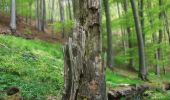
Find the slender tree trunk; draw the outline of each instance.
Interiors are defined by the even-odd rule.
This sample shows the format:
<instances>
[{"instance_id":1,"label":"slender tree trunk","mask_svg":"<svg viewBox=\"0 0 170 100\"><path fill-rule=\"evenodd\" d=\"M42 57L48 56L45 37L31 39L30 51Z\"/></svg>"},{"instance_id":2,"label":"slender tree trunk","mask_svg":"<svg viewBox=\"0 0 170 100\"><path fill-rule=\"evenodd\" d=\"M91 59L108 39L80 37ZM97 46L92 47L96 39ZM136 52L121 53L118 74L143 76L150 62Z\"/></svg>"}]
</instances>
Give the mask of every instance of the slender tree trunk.
<instances>
[{"instance_id":1,"label":"slender tree trunk","mask_svg":"<svg viewBox=\"0 0 170 100\"><path fill-rule=\"evenodd\" d=\"M141 26L143 35L144 43L145 45L145 40L144 27L144 0L140 0L139 3L139 13Z\"/></svg>"},{"instance_id":2,"label":"slender tree trunk","mask_svg":"<svg viewBox=\"0 0 170 100\"><path fill-rule=\"evenodd\" d=\"M63 98L62 100L107 100L105 82L105 69L102 62L101 52L102 53L101 47L102 49L101 42L100 19L100 1L98 0L75 0L76 7L75 11L80 13L75 13L76 23L72 38L69 38L69 41L64 50L65 53L64 58L65 64L64 62L65 68L65 89L64 93Z\"/></svg>"},{"instance_id":3,"label":"slender tree trunk","mask_svg":"<svg viewBox=\"0 0 170 100\"><path fill-rule=\"evenodd\" d=\"M168 37L168 40L170 46L170 35L169 22L168 17L166 13L166 11L164 15L165 15L165 26Z\"/></svg>"},{"instance_id":4,"label":"slender tree trunk","mask_svg":"<svg viewBox=\"0 0 170 100\"><path fill-rule=\"evenodd\" d=\"M68 4L69 14L69 19L72 20L72 14L71 7L70 0L68 0Z\"/></svg>"},{"instance_id":5,"label":"slender tree trunk","mask_svg":"<svg viewBox=\"0 0 170 100\"><path fill-rule=\"evenodd\" d=\"M54 7L55 0L52 0L51 3L52 3L51 6L52 6L51 9L51 23L54 23L54 17L55 5ZM52 31L51 32L53 36L54 34L54 26L52 24Z\"/></svg>"},{"instance_id":6,"label":"slender tree trunk","mask_svg":"<svg viewBox=\"0 0 170 100\"><path fill-rule=\"evenodd\" d=\"M168 38L168 42L170 45L170 36L169 23L168 16L165 10L164 13L164 18L165 16L164 20L165 18L164 22L165 20L164 24L165 22L164 27L166 32L164 32L164 37L166 40L166 34L165 34L167 31ZM166 68L164 64L163 66L163 70L164 76L166 73ZM165 54L164 56L164 52L162 52L162 55L164 59Z\"/></svg>"},{"instance_id":7,"label":"slender tree trunk","mask_svg":"<svg viewBox=\"0 0 170 100\"><path fill-rule=\"evenodd\" d=\"M64 13L63 0L59 0L59 4L60 12L60 20L62 24L63 28L62 26L62 32L61 33L63 39L65 37L64 30L64 20L65 20L64 16L65 18Z\"/></svg>"},{"instance_id":8,"label":"slender tree trunk","mask_svg":"<svg viewBox=\"0 0 170 100\"><path fill-rule=\"evenodd\" d=\"M121 24L121 31L122 39L122 43L124 51L124 55L126 55L126 46L125 35L125 31L122 26ZM121 17L121 13L118 1L117 4L118 13L119 19Z\"/></svg>"},{"instance_id":9,"label":"slender tree trunk","mask_svg":"<svg viewBox=\"0 0 170 100\"><path fill-rule=\"evenodd\" d=\"M45 29L46 19L46 4L45 0L42 0L42 13L41 26L41 31L43 31L44 33Z\"/></svg>"},{"instance_id":10,"label":"slender tree trunk","mask_svg":"<svg viewBox=\"0 0 170 100\"><path fill-rule=\"evenodd\" d=\"M130 26L128 24L128 20L126 20L126 29L128 36L128 44L130 51L130 57L128 66L130 70L135 70L134 67L134 59L132 58L133 56L133 52L130 50L133 48L132 41L132 35ZM124 0L124 9L126 15L128 12L128 0ZM128 19L127 16L126 18Z\"/></svg>"},{"instance_id":11,"label":"slender tree trunk","mask_svg":"<svg viewBox=\"0 0 170 100\"><path fill-rule=\"evenodd\" d=\"M142 32L141 25L138 12L136 5L136 4L135 0L130 0L131 2L132 9L134 18L136 31L137 35L138 45L139 61L139 77L143 80L147 80L147 71L145 61L145 53L144 44Z\"/></svg>"},{"instance_id":12,"label":"slender tree trunk","mask_svg":"<svg viewBox=\"0 0 170 100\"><path fill-rule=\"evenodd\" d=\"M110 24L111 21L110 16L110 12L108 0L105 0L103 1L105 9L106 22L107 36L107 66L112 69L113 67L113 54L112 51L113 53L112 46L112 36L111 23Z\"/></svg>"},{"instance_id":13,"label":"slender tree trunk","mask_svg":"<svg viewBox=\"0 0 170 100\"><path fill-rule=\"evenodd\" d=\"M37 0L36 5L37 3L36 8L37 13L36 11L37 15L37 28L39 31L43 31L44 32L45 25L46 17L46 5L45 0Z\"/></svg>"},{"instance_id":14,"label":"slender tree trunk","mask_svg":"<svg viewBox=\"0 0 170 100\"><path fill-rule=\"evenodd\" d=\"M148 13L148 16L151 29L153 29L154 26L153 21L152 15L150 10ZM153 43L156 44L157 42L157 37L155 32L153 32L152 35ZM155 75L159 70L159 64L157 63L154 65L155 69ZM152 8L152 5L150 0L147 0L147 8L150 9ZM158 60L158 56L157 49L154 53L155 59Z\"/></svg>"},{"instance_id":15,"label":"slender tree trunk","mask_svg":"<svg viewBox=\"0 0 170 100\"><path fill-rule=\"evenodd\" d=\"M29 4L29 12L30 10L29 19L29 25L31 25L32 17L32 1L30 1Z\"/></svg>"},{"instance_id":16,"label":"slender tree trunk","mask_svg":"<svg viewBox=\"0 0 170 100\"><path fill-rule=\"evenodd\" d=\"M163 31L162 27L160 27L159 31L159 35L158 42L159 46L160 46L161 42L162 44L163 35ZM164 26L163 25L162 19L164 18L164 14L163 11L160 11L159 16L159 18L161 22L161 26ZM158 47L157 52L158 61L159 60L161 60L161 48L162 47ZM160 76L160 66L157 66L156 71L156 75ZM161 0L159 0L159 6L161 7L163 5L163 1Z\"/></svg>"},{"instance_id":17,"label":"slender tree trunk","mask_svg":"<svg viewBox=\"0 0 170 100\"><path fill-rule=\"evenodd\" d=\"M77 5L76 4L76 0L72 0L73 9L73 13L74 17L75 17Z\"/></svg>"},{"instance_id":18,"label":"slender tree trunk","mask_svg":"<svg viewBox=\"0 0 170 100\"><path fill-rule=\"evenodd\" d=\"M16 11L15 0L11 0L11 13L10 26L11 32L14 33L16 32Z\"/></svg>"},{"instance_id":19,"label":"slender tree trunk","mask_svg":"<svg viewBox=\"0 0 170 100\"><path fill-rule=\"evenodd\" d=\"M40 24L40 19L41 15L40 10L40 0L37 0L36 3L36 11L37 23L37 30L40 31L41 31Z\"/></svg>"}]
</instances>

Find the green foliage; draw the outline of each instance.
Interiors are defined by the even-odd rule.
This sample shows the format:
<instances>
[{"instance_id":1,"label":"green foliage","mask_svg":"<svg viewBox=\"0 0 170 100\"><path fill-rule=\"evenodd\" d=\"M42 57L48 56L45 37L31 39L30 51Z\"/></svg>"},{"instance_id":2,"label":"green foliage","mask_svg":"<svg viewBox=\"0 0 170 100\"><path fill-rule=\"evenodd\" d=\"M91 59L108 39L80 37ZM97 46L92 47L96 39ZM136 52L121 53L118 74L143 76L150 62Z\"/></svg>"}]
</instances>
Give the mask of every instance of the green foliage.
<instances>
[{"instance_id":1,"label":"green foliage","mask_svg":"<svg viewBox=\"0 0 170 100\"><path fill-rule=\"evenodd\" d=\"M50 26L54 26L56 32L62 32L64 30L65 33L67 33L67 36L71 30L72 31L74 24L74 22L70 20L67 21L63 22L56 22L52 24L50 24Z\"/></svg>"},{"instance_id":2,"label":"green foliage","mask_svg":"<svg viewBox=\"0 0 170 100\"><path fill-rule=\"evenodd\" d=\"M122 65L126 63L128 59L131 59L129 57L121 53L121 54L115 56L114 59L116 65Z\"/></svg>"},{"instance_id":3,"label":"green foliage","mask_svg":"<svg viewBox=\"0 0 170 100\"><path fill-rule=\"evenodd\" d=\"M10 36L6 36L0 35L0 76L0 90L3 90L8 87L12 86L16 86L20 88L22 92L25 99L30 100L31 98L35 98L37 100L45 100L46 96L51 95L55 96L60 94L62 90L63 84L63 61L61 45L57 44L52 44L38 40L25 40L21 38L17 38Z\"/></svg>"},{"instance_id":4,"label":"green foliage","mask_svg":"<svg viewBox=\"0 0 170 100\"><path fill-rule=\"evenodd\" d=\"M124 66L128 62L130 58L133 58L136 69L138 69L139 64L138 49L137 39L134 22L133 17L132 9L130 5L130 2L128 2L128 9L126 13L125 12L123 6L124 6L123 2L125 2L122 0L115 0L108 2L110 3L111 23L112 30L113 36L113 45L115 64L119 66L121 65ZM166 28L161 24L164 23L165 19L159 20L159 12L165 10L168 17L169 17L169 15L170 3L166 0L163 1L164 3L160 8L159 3L157 0L152 0L151 5L152 7L148 9L148 7L150 7L148 3L149 2L148 0L144 0L144 28L143 32L145 35L145 49L146 61L148 68L154 66L155 64L159 64L162 68L162 66L167 66L170 64L169 61L169 51L170 47L168 43L168 36L166 31L164 31L163 42L159 45L158 42L159 31L162 27L162 29ZM105 15L103 14L102 26L103 44L103 48L107 49L107 36L105 19ZM161 59L157 60L155 58L155 54L157 50L157 48L161 48ZM129 26L131 30L131 37L129 37L126 31L127 26ZM133 48L128 48L128 37L132 42ZM153 34L157 35L156 36L156 41L157 42L153 43ZM122 41L124 41L126 46L126 50L124 50ZM118 6L119 4L120 12L120 17L118 14ZM152 24L151 26L150 20L152 20Z\"/></svg>"},{"instance_id":5,"label":"green foliage","mask_svg":"<svg viewBox=\"0 0 170 100\"><path fill-rule=\"evenodd\" d=\"M28 28L27 27L24 31L26 32L24 34L28 35L26 34L31 35L32 33L32 31Z\"/></svg>"}]
</instances>

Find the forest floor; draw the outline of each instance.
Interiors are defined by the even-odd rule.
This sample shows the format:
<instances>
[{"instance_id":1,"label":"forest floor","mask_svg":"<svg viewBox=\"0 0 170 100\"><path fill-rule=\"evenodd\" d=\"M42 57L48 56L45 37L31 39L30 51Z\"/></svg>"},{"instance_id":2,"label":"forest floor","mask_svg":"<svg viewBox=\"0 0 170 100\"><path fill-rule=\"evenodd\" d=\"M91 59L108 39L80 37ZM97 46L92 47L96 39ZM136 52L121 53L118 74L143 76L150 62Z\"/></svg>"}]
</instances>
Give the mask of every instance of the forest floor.
<instances>
[{"instance_id":1,"label":"forest floor","mask_svg":"<svg viewBox=\"0 0 170 100\"><path fill-rule=\"evenodd\" d=\"M63 90L64 82L63 84L64 79L63 74L63 58L62 45L57 43L51 43L40 40L35 39L33 40L27 40L23 38L19 37L0 35L0 76L0 91L2 91L10 87L14 86L20 88L23 96L24 96L25 100L60 100L61 95ZM139 79L137 74L136 72L132 72L122 68L115 68L113 72L107 68L106 72L106 76L107 88L109 90L121 85L140 84L146 83ZM170 75L161 75L161 77L156 77L153 72L149 76L149 78L152 84L161 86L161 83L170 81L169 79ZM162 94L166 94L163 92L151 92L156 94L154 96L163 98ZM5 95L7 94L4 93L0 94L0 98L7 96ZM162 100L167 100L165 99L159 99ZM153 100L155 99L150 99Z\"/></svg>"},{"instance_id":2,"label":"forest floor","mask_svg":"<svg viewBox=\"0 0 170 100\"><path fill-rule=\"evenodd\" d=\"M55 43L59 43L64 44L66 40L66 38L62 38L61 34L56 32L52 34L51 31L50 27L46 27L45 30L45 32L43 32L37 31L36 26L36 21L32 20L31 23L31 24L26 23L24 18L18 16L17 19L17 31L15 35L20 36L25 38L30 39L36 38L44 41ZM3 13L1 14L0 15L0 34L5 33L9 33L10 31L9 25L10 23L10 17Z\"/></svg>"},{"instance_id":3,"label":"forest floor","mask_svg":"<svg viewBox=\"0 0 170 100\"><path fill-rule=\"evenodd\" d=\"M36 40L27 40L19 37L9 36L0 35L0 87L0 91L6 90L9 86L10 87L14 86L20 88L24 97L24 100L49 100L46 98L51 98L51 97L55 98L59 98L62 92L63 86L63 62L62 45L58 44L54 44L39 40L35 39ZM6 96L5 93L0 93L0 97ZM48 99L51 100L53 99Z\"/></svg>"}]
</instances>

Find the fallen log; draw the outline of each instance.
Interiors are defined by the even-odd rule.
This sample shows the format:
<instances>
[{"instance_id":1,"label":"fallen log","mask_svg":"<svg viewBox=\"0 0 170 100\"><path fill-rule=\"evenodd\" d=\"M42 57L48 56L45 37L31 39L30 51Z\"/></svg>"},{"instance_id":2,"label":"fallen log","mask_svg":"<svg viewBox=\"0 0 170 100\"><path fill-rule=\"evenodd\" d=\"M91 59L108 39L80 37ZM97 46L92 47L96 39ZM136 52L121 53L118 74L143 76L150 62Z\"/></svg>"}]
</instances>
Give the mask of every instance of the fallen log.
<instances>
[{"instance_id":1,"label":"fallen log","mask_svg":"<svg viewBox=\"0 0 170 100\"><path fill-rule=\"evenodd\" d=\"M140 85L128 85L122 86L122 85L108 91L108 100L120 100L122 98L126 98L124 99L128 100L132 97L136 95L140 95L141 94L146 90L150 88L146 85L142 85L144 84Z\"/></svg>"},{"instance_id":2,"label":"fallen log","mask_svg":"<svg viewBox=\"0 0 170 100\"><path fill-rule=\"evenodd\" d=\"M125 100L132 100L132 97L141 96L142 96L145 91L148 90L161 90L165 91L170 90L170 83L164 82L162 84L148 83L141 84L137 85L136 84L132 85L126 84L121 84L112 89L109 89L108 94L108 100L120 100L121 98L125 98Z\"/></svg>"}]
</instances>

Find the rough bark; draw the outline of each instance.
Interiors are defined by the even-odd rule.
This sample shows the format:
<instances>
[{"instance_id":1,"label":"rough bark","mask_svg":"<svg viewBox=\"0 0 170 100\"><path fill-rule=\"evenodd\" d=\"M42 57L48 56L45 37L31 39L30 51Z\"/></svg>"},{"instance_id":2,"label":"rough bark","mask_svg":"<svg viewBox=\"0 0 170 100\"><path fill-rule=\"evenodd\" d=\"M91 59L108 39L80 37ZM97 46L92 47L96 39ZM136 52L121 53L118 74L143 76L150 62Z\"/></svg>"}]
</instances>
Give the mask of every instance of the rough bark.
<instances>
[{"instance_id":1,"label":"rough bark","mask_svg":"<svg viewBox=\"0 0 170 100\"><path fill-rule=\"evenodd\" d=\"M142 32L141 25L138 12L137 9L135 0L130 0L131 2L133 14L135 23L135 27L137 35L138 45L139 60L139 77L143 80L147 80L147 72L145 60L145 55L144 44Z\"/></svg>"},{"instance_id":2,"label":"rough bark","mask_svg":"<svg viewBox=\"0 0 170 100\"><path fill-rule=\"evenodd\" d=\"M75 13L76 23L72 38L69 38L69 40L67 44L64 49L64 56L65 64L64 62L65 78L65 85L64 94L62 100L107 100L106 98L105 77L105 68L104 68L102 59L101 54L101 42L100 21L100 1L98 0L76 0L75 4L76 4L77 9L76 7L75 11L80 13Z\"/></svg>"}]
</instances>

